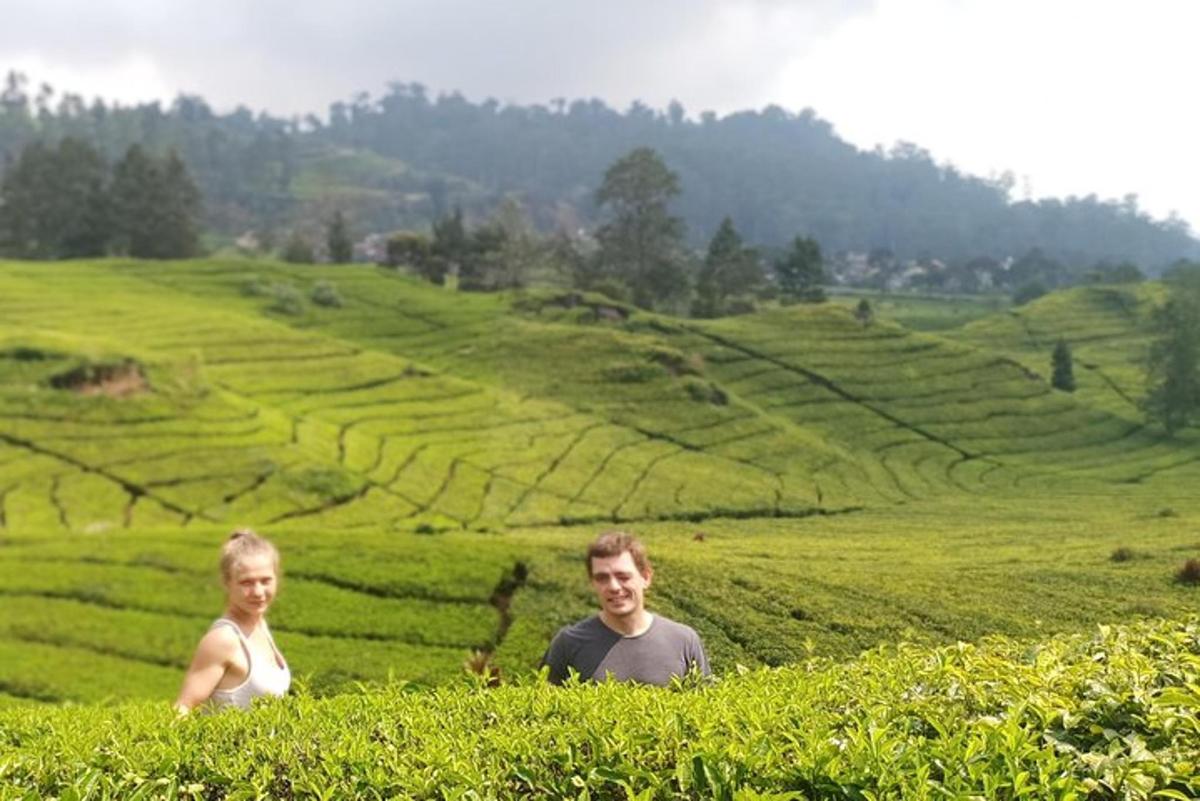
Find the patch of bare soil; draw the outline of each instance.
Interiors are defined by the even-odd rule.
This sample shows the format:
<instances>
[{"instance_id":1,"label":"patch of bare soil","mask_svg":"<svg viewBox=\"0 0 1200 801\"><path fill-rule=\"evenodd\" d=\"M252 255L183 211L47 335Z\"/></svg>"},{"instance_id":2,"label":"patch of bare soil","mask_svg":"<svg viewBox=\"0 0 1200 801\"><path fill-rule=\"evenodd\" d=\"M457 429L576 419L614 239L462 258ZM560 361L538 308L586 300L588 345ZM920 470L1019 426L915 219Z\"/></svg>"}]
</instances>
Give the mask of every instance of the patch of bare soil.
<instances>
[{"instance_id":1,"label":"patch of bare soil","mask_svg":"<svg viewBox=\"0 0 1200 801\"><path fill-rule=\"evenodd\" d=\"M51 377L50 382L51 386L57 389L67 390L90 396L101 395L117 398L129 397L149 391L150 386L140 364L130 358L120 362L85 364Z\"/></svg>"}]
</instances>

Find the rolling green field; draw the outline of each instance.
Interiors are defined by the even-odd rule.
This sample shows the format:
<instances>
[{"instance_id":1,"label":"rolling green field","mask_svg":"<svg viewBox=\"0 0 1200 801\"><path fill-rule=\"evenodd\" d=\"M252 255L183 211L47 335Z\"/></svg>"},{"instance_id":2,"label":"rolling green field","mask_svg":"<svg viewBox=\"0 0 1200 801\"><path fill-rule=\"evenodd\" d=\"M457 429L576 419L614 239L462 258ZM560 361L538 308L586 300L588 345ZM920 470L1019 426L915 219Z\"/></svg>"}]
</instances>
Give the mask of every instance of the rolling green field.
<instances>
[{"instance_id":1,"label":"rolling green field","mask_svg":"<svg viewBox=\"0 0 1200 801\"><path fill-rule=\"evenodd\" d=\"M1193 430L1167 440L1136 413L1146 318L1160 287L1074 289L991 315L972 308L963 326L916 332L886 318L864 327L843 304L789 308L704 323L657 316L592 297L549 291L490 295L453 292L372 266L299 266L233 260L180 262L0 263L0 705L171 697L198 637L222 608L214 561L219 543L234 525L252 524L281 544L286 578L271 622L294 670L319 694L392 676L432 685L454 680L471 651L486 651L508 677L531 671L553 630L590 609L579 551L599 529L626 526L646 538L658 569L651 606L700 630L720 671L823 657L846 659L876 645L904 640L934 645L999 633L1030 639L1138 618L1176 618L1196 610L1200 592L1173 579L1182 562L1200 556L1199 439ZM1048 387L1049 353L1060 335L1074 347L1080 390L1072 396ZM329 308L306 300L319 282L333 283L344 304Z\"/></svg>"}]
</instances>

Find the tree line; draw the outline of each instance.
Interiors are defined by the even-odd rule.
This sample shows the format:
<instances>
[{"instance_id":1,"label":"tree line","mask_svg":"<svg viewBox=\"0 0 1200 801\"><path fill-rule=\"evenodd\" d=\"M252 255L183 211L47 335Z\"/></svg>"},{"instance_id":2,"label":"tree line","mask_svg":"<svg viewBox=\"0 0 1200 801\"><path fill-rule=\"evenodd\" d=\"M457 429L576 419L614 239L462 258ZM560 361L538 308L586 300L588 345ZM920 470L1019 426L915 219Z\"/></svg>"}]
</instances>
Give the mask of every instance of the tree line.
<instances>
[{"instance_id":1,"label":"tree line","mask_svg":"<svg viewBox=\"0 0 1200 801\"><path fill-rule=\"evenodd\" d=\"M566 283L577 289L593 291L642 307L707 318L752 311L757 300L776 298L785 303L823 301L825 276L820 245L811 237L795 236L787 248L768 253L747 245L730 217L723 218L702 255L687 246L685 223L671 212L670 204L681 194L679 178L652 148L636 148L611 164L594 196L602 215L595 230L545 237L536 232L520 204L510 197L491 218L474 227L467 226L461 207L434 221L431 234L404 230L388 238L385 263L410 266L421 276L439 285L453 275L462 290L489 290L515 288L538 282Z\"/></svg>"},{"instance_id":2,"label":"tree line","mask_svg":"<svg viewBox=\"0 0 1200 801\"><path fill-rule=\"evenodd\" d=\"M911 143L864 151L845 142L810 109L795 113L775 107L726 115L689 115L678 103L657 111L637 102L622 113L597 100L554 101L548 105L505 105L491 99L473 103L455 92L434 97L420 84L396 83L377 99L364 93L330 108L327 120L314 115L281 119L239 108L229 113L215 113L201 98L183 95L167 107L154 103L123 107L31 85L23 76L12 74L0 94L0 161L14 158L30 141L81 138L113 162L135 142L156 153L176 148L205 197L205 227L232 238L248 230L277 234L329 219L331 199L345 201L363 229L380 232L425 226L461 207L469 218L487 218L508 197L519 197L538 231L596 226L604 215L589 188L597 175L623 154L643 145L661 154L690 189L675 205L690 247L704 246L703 232L716 231L725 215L748 240L784 249L799 230L821 242L828 254L886 252L898 261L927 258L957 264L984 258L1003 262L1034 250L1067 265L1131 262L1154 274L1180 257L1200 258L1200 246L1180 219L1152 220L1131 195L1115 202L1091 197L1033 201L1014 198L1015 179L1008 175L980 178L964 174Z\"/></svg>"},{"instance_id":3,"label":"tree line","mask_svg":"<svg viewBox=\"0 0 1200 801\"><path fill-rule=\"evenodd\" d=\"M133 144L111 168L97 150L81 140L67 137L54 146L37 140L25 147L0 181L0 253L11 257L31 259L63 259L101 256L112 254L146 258L187 258L198 254L201 195L175 150L158 157Z\"/></svg>"}]
</instances>

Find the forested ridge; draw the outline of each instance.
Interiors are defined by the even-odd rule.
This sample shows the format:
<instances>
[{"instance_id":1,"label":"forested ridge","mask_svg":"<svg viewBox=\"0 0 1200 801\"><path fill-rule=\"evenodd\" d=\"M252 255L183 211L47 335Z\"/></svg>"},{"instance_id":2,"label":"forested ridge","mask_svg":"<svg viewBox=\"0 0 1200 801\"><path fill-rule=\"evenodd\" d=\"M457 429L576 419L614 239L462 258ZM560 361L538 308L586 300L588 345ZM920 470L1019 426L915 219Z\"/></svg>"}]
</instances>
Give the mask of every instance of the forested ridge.
<instances>
[{"instance_id":1,"label":"forested ridge","mask_svg":"<svg viewBox=\"0 0 1200 801\"><path fill-rule=\"evenodd\" d=\"M682 191L675 204L693 246L703 244L728 214L748 243L779 248L799 234L815 238L825 252L888 250L899 258L1015 258L1035 248L1062 262L1087 266L1101 260L1134 262L1152 273L1180 258L1200 257L1200 245L1181 219L1153 220L1131 195L1119 201L1085 198L1014 200L1012 176L985 179L960 172L913 143L863 151L838 138L833 125L809 109L794 113L775 106L721 116L708 112L690 116L678 103L661 112L637 103L622 113L595 99L526 106L471 101L456 93L433 96L420 84L393 84L380 98L362 94L331 106L327 117L278 118L244 109L218 114L201 97L181 96L167 108L155 102L125 108L33 86L20 75L11 75L0 97L0 153L7 164L32 140L76 137L90 143L113 162L135 142L157 152L177 148L204 194L208 228L231 238L249 230L276 236L323 219L335 208L345 210L360 233L423 228L458 205L474 220L488 216L505 196L518 196L542 230L589 228L599 217L593 194L606 167L633 147L652 146L679 177Z\"/></svg>"}]
</instances>

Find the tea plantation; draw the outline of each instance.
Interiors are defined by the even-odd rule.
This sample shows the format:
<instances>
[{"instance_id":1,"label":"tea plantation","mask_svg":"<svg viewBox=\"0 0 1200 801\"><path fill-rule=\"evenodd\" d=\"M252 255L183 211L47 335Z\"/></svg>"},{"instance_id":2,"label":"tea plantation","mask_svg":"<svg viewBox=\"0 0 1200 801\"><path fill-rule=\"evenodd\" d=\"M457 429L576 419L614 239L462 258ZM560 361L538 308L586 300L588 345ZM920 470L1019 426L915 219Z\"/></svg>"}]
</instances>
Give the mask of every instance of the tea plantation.
<instances>
[{"instance_id":1,"label":"tea plantation","mask_svg":"<svg viewBox=\"0 0 1200 801\"><path fill-rule=\"evenodd\" d=\"M890 301L865 325L843 304L775 309L718 321L681 320L562 290L480 295L444 289L380 268L221 260L169 263L115 261L0 264L0 711L0 784L11 797L435 796L678 797L1187 797L1197 732L1185 713L1197 680L1196 588L1174 578L1185 560L1200 557L1200 437L1191 429L1167 439L1137 412L1149 312L1163 295L1158 285L1070 289L1011 310L972 307L951 325L935 305ZM559 692L527 682L552 632L592 608L579 551L599 529L629 527L647 540L657 569L649 605L700 630L721 675L748 668L750 674L679 694L604 687ZM285 581L270 620L307 694L242 717L169 723L165 710L199 636L221 609L216 547L234 525L252 525L278 541ZM462 689L464 660L476 652L518 685L492 692ZM1077 393L1048 386L1050 350L1064 337L1076 352ZM55 709L62 701L123 704ZM996 633L1016 639L968 648Z\"/></svg>"}]
</instances>

